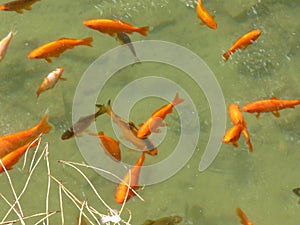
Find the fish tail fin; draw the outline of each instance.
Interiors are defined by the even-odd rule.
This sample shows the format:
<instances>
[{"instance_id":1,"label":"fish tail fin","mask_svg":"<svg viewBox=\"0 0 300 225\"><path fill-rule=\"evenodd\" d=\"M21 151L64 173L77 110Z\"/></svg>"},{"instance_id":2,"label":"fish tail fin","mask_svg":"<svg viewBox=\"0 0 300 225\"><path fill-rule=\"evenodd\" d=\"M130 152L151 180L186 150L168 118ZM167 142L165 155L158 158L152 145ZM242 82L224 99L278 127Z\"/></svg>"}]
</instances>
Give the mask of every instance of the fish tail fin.
<instances>
[{"instance_id":1,"label":"fish tail fin","mask_svg":"<svg viewBox=\"0 0 300 225\"><path fill-rule=\"evenodd\" d=\"M46 113L43 117L38 126L39 126L39 128L40 132L44 134L49 133L52 128L52 127L48 122L48 112L46 112Z\"/></svg>"},{"instance_id":2,"label":"fish tail fin","mask_svg":"<svg viewBox=\"0 0 300 225\"><path fill-rule=\"evenodd\" d=\"M228 60L230 56L230 52L228 51L224 53L223 56L224 61L227 61Z\"/></svg>"},{"instance_id":3,"label":"fish tail fin","mask_svg":"<svg viewBox=\"0 0 300 225\"><path fill-rule=\"evenodd\" d=\"M92 37L89 37L82 39L83 43L82 41L83 45L84 45L92 47L91 43L93 40L93 38Z\"/></svg>"},{"instance_id":4,"label":"fish tail fin","mask_svg":"<svg viewBox=\"0 0 300 225\"><path fill-rule=\"evenodd\" d=\"M176 95L173 101L172 100L172 105L175 106L179 104L185 100L186 99L180 98L178 93L176 93Z\"/></svg>"},{"instance_id":5,"label":"fish tail fin","mask_svg":"<svg viewBox=\"0 0 300 225\"><path fill-rule=\"evenodd\" d=\"M112 111L110 103L111 103L111 99L110 101L109 99L106 105L98 104L96 104L96 107L99 108L98 112L96 113L100 115L104 113L109 113L107 114L111 115Z\"/></svg>"},{"instance_id":6,"label":"fish tail fin","mask_svg":"<svg viewBox=\"0 0 300 225\"><path fill-rule=\"evenodd\" d=\"M140 27L138 31L141 35L146 36L147 36L147 32L149 31L149 26L143 26L145 27Z\"/></svg>"},{"instance_id":7,"label":"fish tail fin","mask_svg":"<svg viewBox=\"0 0 300 225\"><path fill-rule=\"evenodd\" d=\"M199 6L202 6L202 0L198 0L198 2L197 2Z\"/></svg>"},{"instance_id":8,"label":"fish tail fin","mask_svg":"<svg viewBox=\"0 0 300 225\"><path fill-rule=\"evenodd\" d=\"M247 217L243 211L239 208L237 208L236 211L236 213L240 219L240 223L244 225L250 224L249 223L249 221Z\"/></svg>"}]
</instances>

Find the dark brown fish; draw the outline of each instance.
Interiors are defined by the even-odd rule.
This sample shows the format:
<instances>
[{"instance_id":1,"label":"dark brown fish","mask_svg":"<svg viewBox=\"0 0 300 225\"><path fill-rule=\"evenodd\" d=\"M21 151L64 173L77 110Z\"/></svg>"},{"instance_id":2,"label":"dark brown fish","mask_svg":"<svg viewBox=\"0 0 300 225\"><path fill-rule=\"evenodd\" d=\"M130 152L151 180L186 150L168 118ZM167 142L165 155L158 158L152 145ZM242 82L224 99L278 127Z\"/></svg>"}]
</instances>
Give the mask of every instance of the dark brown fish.
<instances>
[{"instance_id":1,"label":"dark brown fish","mask_svg":"<svg viewBox=\"0 0 300 225\"><path fill-rule=\"evenodd\" d=\"M16 11L18 13L22 14L24 9L29 10L31 10L31 5L40 0L14 0L16 1L7 2L0 6L0 10L9 11Z\"/></svg>"},{"instance_id":2,"label":"dark brown fish","mask_svg":"<svg viewBox=\"0 0 300 225\"><path fill-rule=\"evenodd\" d=\"M117 33L117 35L116 39L120 41L119 42L123 45L127 45L130 50L134 56L135 57L135 61L136 63L140 63L140 61L132 44L131 41L130 37L125 33Z\"/></svg>"},{"instance_id":3,"label":"dark brown fish","mask_svg":"<svg viewBox=\"0 0 300 225\"><path fill-rule=\"evenodd\" d=\"M97 117L107 112L105 107L101 107L95 114L87 115L89 116L80 117L78 121L63 133L61 137L62 140L66 140L78 135L79 135L87 129L93 121L95 121Z\"/></svg>"},{"instance_id":4,"label":"dark brown fish","mask_svg":"<svg viewBox=\"0 0 300 225\"><path fill-rule=\"evenodd\" d=\"M168 216L170 217L165 217L155 220L147 220L141 225L175 225L179 224L182 220L182 217L178 216Z\"/></svg>"}]
</instances>

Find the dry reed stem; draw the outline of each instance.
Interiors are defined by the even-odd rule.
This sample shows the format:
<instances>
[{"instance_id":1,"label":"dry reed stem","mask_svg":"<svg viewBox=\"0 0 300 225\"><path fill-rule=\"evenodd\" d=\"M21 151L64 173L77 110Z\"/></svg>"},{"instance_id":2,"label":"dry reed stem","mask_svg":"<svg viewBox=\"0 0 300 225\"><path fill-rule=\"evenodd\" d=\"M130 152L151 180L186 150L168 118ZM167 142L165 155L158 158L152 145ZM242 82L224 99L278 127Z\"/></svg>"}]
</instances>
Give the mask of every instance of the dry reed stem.
<instances>
[{"instance_id":1,"label":"dry reed stem","mask_svg":"<svg viewBox=\"0 0 300 225\"><path fill-rule=\"evenodd\" d=\"M42 158L42 157L44 154L46 149L44 147L44 149L37 161L34 165L32 169L29 174L29 175L21 192L17 198L15 202L4 217L2 221L3 222L7 217L13 208L17 204L19 200L26 190L28 186L30 179L35 169L39 163ZM0 162L2 163L1 159Z\"/></svg>"},{"instance_id":2,"label":"dry reed stem","mask_svg":"<svg viewBox=\"0 0 300 225\"><path fill-rule=\"evenodd\" d=\"M58 181L55 177L50 174L49 176L59 185L60 185L60 186L62 190L65 194L74 204L78 209L79 210L80 210L80 206L79 208L78 204L81 205L84 203L78 199L74 194L63 185L61 181ZM93 225L95 225L87 216L83 211L82 215ZM93 211L97 211L96 210L92 208ZM100 215L103 215L99 213L97 213ZM89 206L88 209L90 208Z\"/></svg>"},{"instance_id":3,"label":"dry reed stem","mask_svg":"<svg viewBox=\"0 0 300 225\"><path fill-rule=\"evenodd\" d=\"M45 210L46 208L46 214L49 210L49 199L51 183L49 182L51 182L51 178L48 176L47 188L46 199L46 205ZM49 155L48 147L48 143L47 141L45 148L45 157L47 168L47 173L50 174L51 170L50 172L50 167L48 155ZM49 225L49 217L46 217L46 224Z\"/></svg>"},{"instance_id":4,"label":"dry reed stem","mask_svg":"<svg viewBox=\"0 0 300 225\"><path fill-rule=\"evenodd\" d=\"M20 218L21 223L25 225L25 223L22 218L24 216L22 210L20 203L12 183L10 176L7 171L1 159L0 160L1 165L4 170L5 173L7 177L12 191L15 198L15 203L11 206L14 210L15 205L17 204L19 212L16 212L18 217ZM5 219L5 218L1 221L3 222ZM11 213L11 210L10 211Z\"/></svg>"},{"instance_id":5,"label":"dry reed stem","mask_svg":"<svg viewBox=\"0 0 300 225\"><path fill-rule=\"evenodd\" d=\"M38 145L37 145L35 150L33 156L31 163L31 165L33 161L34 161L36 153L39 148L41 141L42 132L35 140L31 142L30 146L28 148L25 153L24 160L22 168L22 170L24 170L26 163L28 152L27 150L30 148L31 148L32 144L36 141L38 140Z\"/></svg>"},{"instance_id":6,"label":"dry reed stem","mask_svg":"<svg viewBox=\"0 0 300 225\"><path fill-rule=\"evenodd\" d=\"M12 207L12 205L2 193L0 193L0 195L9 206ZM13 210L19 218L19 220L20 220L24 219L22 217L17 210L13 207Z\"/></svg>"},{"instance_id":7,"label":"dry reed stem","mask_svg":"<svg viewBox=\"0 0 300 225\"><path fill-rule=\"evenodd\" d=\"M37 222L33 225L37 225L40 224L43 220L44 222L46 218L47 221L47 217L48 218L58 212L59 211L54 211L52 212L46 212L46 216L38 221L39 222Z\"/></svg>"},{"instance_id":8,"label":"dry reed stem","mask_svg":"<svg viewBox=\"0 0 300 225\"><path fill-rule=\"evenodd\" d=\"M64 213L63 208L62 193L62 181L60 181L59 190L59 196L60 204L61 218L62 225L64 225ZM51 178L49 175L51 174L49 174L47 175Z\"/></svg>"}]
</instances>

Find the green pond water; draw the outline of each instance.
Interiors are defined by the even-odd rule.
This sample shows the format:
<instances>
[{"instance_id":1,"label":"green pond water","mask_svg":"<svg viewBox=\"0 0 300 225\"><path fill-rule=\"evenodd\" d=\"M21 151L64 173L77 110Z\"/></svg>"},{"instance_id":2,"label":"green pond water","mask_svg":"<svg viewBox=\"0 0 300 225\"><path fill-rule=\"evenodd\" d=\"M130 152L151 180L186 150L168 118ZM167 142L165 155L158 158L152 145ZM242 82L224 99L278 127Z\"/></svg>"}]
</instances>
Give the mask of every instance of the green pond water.
<instances>
[{"instance_id":1,"label":"green pond water","mask_svg":"<svg viewBox=\"0 0 300 225\"><path fill-rule=\"evenodd\" d=\"M300 1L296 0L239 0L225 1L217 0L203 1L205 8L214 15L218 26L218 30L212 30L205 26L201 26L194 7L194 0L149 0L141 1L127 0L49 1L43 0L34 4L31 11L26 11L22 14L0 11L0 35L2 39L14 26L17 33L12 40L4 60L0 64L0 90L1 136L31 127L39 121L48 108L50 121L54 128L49 134L43 136L40 151L48 141L51 173L76 195L81 201L85 200L100 212L106 214L106 208L97 198L85 180L73 169L56 161L60 159L76 162L85 162L74 139L63 141L59 137L72 123L72 104L77 85L85 71L99 56L120 45L113 37L87 28L83 24L84 20L97 17L120 19L138 26L150 25L151 29L147 37L136 34L130 35L132 41L147 40L161 40L175 43L189 49L202 58L213 72L221 87L226 105L235 103L241 106L248 102L273 96L284 99L299 99L300 47L300 28L299 19ZM194 154L179 172L162 182L147 186L139 192L145 202L136 197L129 200L126 204L132 215L131 224L141 225L147 219L154 219L172 215L178 215L184 218L181 224L192 225L225 225L240 224L235 212L237 207L242 208L253 223L257 225L289 224L293 225L300 224L298 198L291 190L300 185L299 179L300 115L300 108L282 110L279 119L270 114L262 114L258 121L252 114L244 114L255 152L249 154L243 136L239 142L239 148L223 144L216 158L207 170L201 172L197 169L209 138L211 126L211 117L209 104L202 90L188 75L172 66L149 62L127 67L117 72L105 85L97 101L103 104L109 99L114 100L122 88L136 79L149 76L159 76L172 80L186 91L195 104L200 123L200 135ZM24 214L29 215L45 211L45 199L47 188L47 163L42 159L32 177L26 192L20 201ZM51 64L43 60L31 60L27 58L28 53L39 46L62 37L83 38L93 36L93 47L80 46L66 52L59 58L54 58ZM158 157L146 156L145 165L151 165L165 159L171 154L177 143L180 135L180 115L175 111L165 119L169 129L166 138L158 147ZM108 205L114 209L122 207L115 203L114 196L117 184L106 179L90 169L82 169ZM238 37L253 29L262 29L262 36L244 51L236 52L227 63L223 62L222 55ZM146 120L154 110L167 102L161 99L150 97L136 103L130 113L130 119L139 124ZM35 93L45 76L58 67L63 67L66 81L59 81L55 88L41 94L37 102ZM22 172L22 159L9 173L17 193L21 191L28 176L29 162ZM79 209L63 194L65 224L75 224ZM60 210L58 185L52 181L50 192L49 210ZM108 135L116 138L109 117L105 115L97 120L97 130L103 130ZM6 175L2 174L0 178L0 191L11 203L14 199ZM127 151L125 146L121 145L124 162L132 164L138 159L140 154ZM10 207L0 198L0 218L2 219ZM50 224L61 224L60 212L50 218ZM128 213L125 208L121 216L125 221L128 217ZM196 132L194 124L187 124L191 132ZM16 215L12 212L7 219L17 219ZM164 90L171 97L167 100L171 101L175 94ZM28 220L26 224L34 224L38 219ZM227 128L232 126L227 118ZM31 152L28 157L29 161L33 157ZM182 102L181 107L189 110Z\"/></svg>"}]
</instances>

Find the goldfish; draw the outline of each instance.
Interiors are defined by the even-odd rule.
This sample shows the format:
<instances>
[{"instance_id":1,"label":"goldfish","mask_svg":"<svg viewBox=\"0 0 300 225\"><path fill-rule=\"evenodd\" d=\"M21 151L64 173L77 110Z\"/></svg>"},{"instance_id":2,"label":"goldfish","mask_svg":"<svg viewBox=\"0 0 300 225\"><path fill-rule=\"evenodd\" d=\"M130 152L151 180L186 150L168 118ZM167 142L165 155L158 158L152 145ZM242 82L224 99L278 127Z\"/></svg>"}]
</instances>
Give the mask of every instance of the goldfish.
<instances>
[{"instance_id":1,"label":"goldfish","mask_svg":"<svg viewBox=\"0 0 300 225\"><path fill-rule=\"evenodd\" d=\"M0 137L0 158L1 158L15 150L20 147L34 140L42 133L44 134L49 133L52 128L52 127L48 122L48 114L46 113L38 124L35 126L26 130L20 131L16 133L4 135L5 136Z\"/></svg>"},{"instance_id":2,"label":"goldfish","mask_svg":"<svg viewBox=\"0 0 300 225\"><path fill-rule=\"evenodd\" d=\"M126 33L130 34L134 32L140 33L141 35L146 36L149 29L149 26L140 27L136 27L132 25L120 20L100 19L92 19L88 20L85 20L84 23L85 26L99 31L100 32L108 34L111 36L115 36L115 34L120 33Z\"/></svg>"},{"instance_id":3,"label":"goldfish","mask_svg":"<svg viewBox=\"0 0 300 225\"><path fill-rule=\"evenodd\" d=\"M238 209L237 207L236 212L240 219L240 223L244 225L253 225L253 224L247 217L243 211L239 208Z\"/></svg>"},{"instance_id":4,"label":"goldfish","mask_svg":"<svg viewBox=\"0 0 300 225\"><path fill-rule=\"evenodd\" d=\"M136 195L132 190L132 189L135 191L141 187L138 184L139 177L140 171L142 167L143 163L145 159L145 152L143 151L140 158L138 160L131 169L127 172L122 181L118 186L115 194L115 198L116 202L120 204L124 203L124 201L127 201L132 197ZM126 199L126 197L128 191L128 195Z\"/></svg>"},{"instance_id":5,"label":"goldfish","mask_svg":"<svg viewBox=\"0 0 300 225\"><path fill-rule=\"evenodd\" d=\"M25 145L20 147L13 151L1 158L1 160L6 170L8 170L12 169L12 166L16 164L19 160L25 153L28 150L33 147L37 146L38 142L37 139L36 141L32 143L30 142L26 144ZM0 163L0 173L4 172L4 169L2 165Z\"/></svg>"},{"instance_id":6,"label":"goldfish","mask_svg":"<svg viewBox=\"0 0 300 225\"><path fill-rule=\"evenodd\" d=\"M168 216L170 217L165 217L155 220L149 220L149 219L145 221L142 225L175 225L179 224L182 220L182 217L178 216Z\"/></svg>"},{"instance_id":7,"label":"goldfish","mask_svg":"<svg viewBox=\"0 0 300 225\"><path fill-rule=\"evenodd\" d=\"M156 132L159 132L158 127L164 125L162 121L165 119L166 115L172 112L173 107L179 104L185 100L180 98L179 99L179 95L177 92L176 95L173 101L170 103L163 106L154 112L148 120L143 124L142 124L137 133L137 137L140 138L144 138L150 135L152 131Z\"/></svg>"},{"instance_id":8,"label":"goldfish","mask_svg":"<svg viewBox=\"0 0 300 225\"><path fill-rule=\"evenodd\" d=\"M16 1L7 2L9 3L4 3L4 4L0 6L0 10L11 11L16 11L16 12L21 14L23 13L23 9L30 10L31 10L31 5L40 0L14 0Z\"/></svg>"},{"instance_id":9,"label":"goldfish","mask_svg":"<svg viewBox=\"0 0 300 225\"><path fill-rule=\"evenodd\" d=\"M33 59L37 59L44 58L47 62L51 63L53 61L49 58L52 57L60 57L61 54L68 49L72 49L76 46L81 45L92 47L91 43L94 39L91 37L86 37L88 38L81 39L65 38L61 38L55 41L47 43L35 49L29 53L28 58Z\"/></svg>"},{"instance_id":10,"label":"goldfish","mask_svg":"<svg viewBox=\"0 0 300 225\"><path fill-rule=\"evenodd\" d=\"M202 0L198 0L196 7L197 14L198 16L202 21L202 22L212 29L217 29L217 24L214 19L209 13L203 6L202 4Z\"/></svg>"},{"instance_id":11,"label":"goldfish","mask_svg":"<svg viewBox=\"0 0 300 225\"><path fill-rule=\"evenodd\" d=\"M282 100L275 98L277 97L273 97L268 99L255 101L247 104L243 106L242 110L245 112L252 113L257 113L256 116L257 120L259 117L261 112L262 113L271 112L275 117L279 117L280 115L281 114L277 111L287 108L293 108L297 105L300 104L300 99L298 100Z\"/></svg>"},{"instance_id":12,"label":"goldfish","mask_svg":"<svg viewBox=\"0 0 300 225\"><path fill-rule=\"evenodd\" d=\"M88 128L92 122L96 120L97 117L105 113L106 113L106 109L102 108L100 108L96 113L86 116L80 117L78 121L64 132L61 137L62 141L63 140L69 139L75 136L78 136Z\"/></svg>"},{"instance_id":13,"label":"goldfish","mask_svg":"<svg viewBox=\"0 0 300 225\"><path fill-rule=\"evenodd\" d=\"M0 41L0 61L2 61L3 60L7 50L8 46L9 46L10 42L14 35L13 31L10 31L9 34Z\"/></svg>"},{"instance_id":14,"label":"goldfish","mask_svg":"<svg viewBox=\"0 0 300 225\"><path fill-rule=\"evenodd\" d=\"M57 69L48 74L48 75L44 80L37 91L36 92L37 98L39 97L40 93L50 89L54 87L58 81L59 80L66 80L66 78L63 78L61 77L64 70L63 68L57 68Z\"/></svg>"},{"instance_id":15,"label":"goldfish","mask_svg":"<svg viewBox=\"0 0 300 225\"><path fill-rule=\"evenodd\" d=\"M104 135L104 132L100 131L98 134L98 139L99 137L102 146L105 152L113 159L117 161L120 161L121 159L121 153L119 145L120 143L112 138Z\"/></svg>"},{"instance_id":16,"label":"goldfish","mask_svg":"<svg viewBox=\"0 0 300 225\"><path fill-rule=\"evenodd\" d=\"M235 125L226 132L224 136L222 141L227 144L230 143L232 143L234 147L238 147L238 145L237 141L239 140L241 132L242 132L243 128L243 127L240 123L236 125Z\"/></svg>"},{"instance_id":17,"label":"goldfish","mask_svg":"<svg viewBox=\"0 0 300 225\"><path fill-rule=\"evenodd\" d=\"M125 33L117 33L117 41L118 39L121 43L122 44L128 46L128 47L134 56L135 58L136 63L139 63L140 62L139 58L138 58L134 48L131 42L131 40L129 36Z\"/></svg>"},{"instance_id":18,"label":"goldfish","mask_svg":"<svg viewBox=\"0 0 300 225\"><path fill-rule=\"evenodd\" d=\"M246 142L248 146L249 152L253 152L253 148L251 142L249 133L247 129L247 125L245 120L243 116L241 111L240 110L238 105L236 104L230 104L228 108L229 115L231 120L234 125L241 124L243 128L242 133L244 136L246 140Z\"/></svg>"},{"instance_id":19,"label":"goldfish","mask_svg":"<svg viewBox=\"0 0 300 225\"><path fill-rule=\"evenodd\" d=\"M144 151L149 154L153 156L157 155L157 149L154 145L151 140L147 138L141 139L137 137L137 129L134 123L126 121L126 120L120 117L112 111L112 109L110 105L110 99L107 104L107 105L96 104L96 108L97 107L101 110L106 110L107 114L111 116L112 120L118 125L123 135L123 138L130 142L137 148L140 150Z\"/></svg>"},{"instance_id":20,"label":"goldfish","mask_svg":"<svg viewBox=\"0 0 300 225\"><path fill-rule=\"evenodd\" d=\"M230 55L234 53L237 49L245 49L256 40L260 36L262 31L260 30L253 30L245 34L236 40L235 42L229 50L223 54L223 57L226 62L229 59Z\"/></svg>"}]
</instances>

